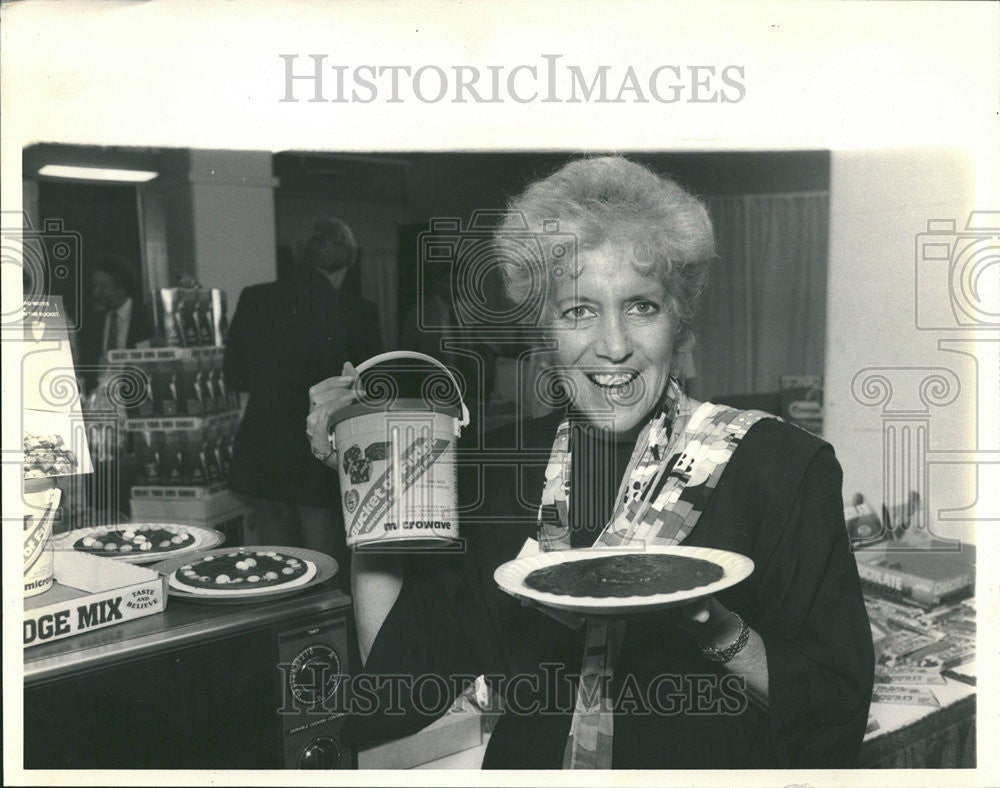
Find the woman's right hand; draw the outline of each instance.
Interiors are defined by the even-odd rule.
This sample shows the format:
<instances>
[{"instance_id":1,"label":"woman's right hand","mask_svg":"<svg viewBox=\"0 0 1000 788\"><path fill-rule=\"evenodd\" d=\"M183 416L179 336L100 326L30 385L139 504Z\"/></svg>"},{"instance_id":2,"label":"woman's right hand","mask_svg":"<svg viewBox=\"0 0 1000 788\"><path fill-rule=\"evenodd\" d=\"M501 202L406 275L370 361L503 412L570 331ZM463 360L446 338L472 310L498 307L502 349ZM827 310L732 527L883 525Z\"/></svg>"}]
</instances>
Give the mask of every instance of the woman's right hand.
<instances>
[{"instance_id":1,"label":"woman's right hand","mask_svg":"<svg viewBox=\"0 0 1000 788\"><path fill-rule=\"evenodd\" d=\"M330 423L334 415L340 410L365 394L357 385L357 373L352 363L346 362L340 375L327 378L309 389L310 411L307 419L306 432L313 455L330 467L337 468L338 458Z\"/></svg>"}]
</instances>

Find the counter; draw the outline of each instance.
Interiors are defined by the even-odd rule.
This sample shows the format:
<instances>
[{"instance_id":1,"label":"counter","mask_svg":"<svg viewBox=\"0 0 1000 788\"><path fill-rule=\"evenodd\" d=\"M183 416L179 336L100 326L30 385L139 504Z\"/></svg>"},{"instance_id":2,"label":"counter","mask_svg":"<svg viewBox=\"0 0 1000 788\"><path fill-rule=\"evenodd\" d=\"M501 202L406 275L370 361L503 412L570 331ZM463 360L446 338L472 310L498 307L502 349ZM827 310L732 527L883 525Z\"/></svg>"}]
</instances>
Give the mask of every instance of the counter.
<instances>
[{"instance_id":1,"label":"counter","mask_svg":"<svg viewBox=\"0 0 1000 788\"><path fill-rule=\"evenodd\" d=\"M192 644L211 638L220 638L258 628L282 623L294 618L307 617L348 608L351 599L339 591L319 586L301 594L266 603L252 602L237 605L225 604L195 604L170 596L166 610L162 613L55 642L32 647L24 651L24 679L26 687L74 672L114 666L146 655Z\"/></svg>"}]
</instances>

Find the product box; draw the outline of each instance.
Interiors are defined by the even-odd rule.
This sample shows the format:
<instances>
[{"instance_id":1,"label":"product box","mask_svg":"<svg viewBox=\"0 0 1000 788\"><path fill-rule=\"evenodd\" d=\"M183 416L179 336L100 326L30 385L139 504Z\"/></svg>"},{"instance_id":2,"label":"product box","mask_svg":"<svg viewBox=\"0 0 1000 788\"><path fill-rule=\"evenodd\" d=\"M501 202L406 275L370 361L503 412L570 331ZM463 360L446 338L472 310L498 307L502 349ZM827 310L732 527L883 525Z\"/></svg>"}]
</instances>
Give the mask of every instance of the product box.
<instances>
[{"instance_id":1,"label":"product box","mask_svg":"<svg viewBox=\"0 0 1000 788\"><path fill-rule=\"evenodd\" d=\"M154 392L152 375L150 373L150 384L139 401L134 403L127 408L127 417L134 418L149 418L156 415L156 405Z\"/></svg>"},{"instance_id":2,"label":"product box","mask_svg":"<svg viewBox=\"0 0 1000 788\"><path fill-rule=\"evenodd\" d=\"M178 307L182 299L179 288L162 288L152 293L152 307L157 335L162 338L167 346L176 347L184 346L184 332L181 322L181 317L178 313Z\"/></svg>"},{"instance_id":3,"label":"product box","mask_svg":"<svg viewBox=\"0 0 1000 788\"><path fill-rule=\"evenodd\" d=\"M195 347L201 344L198 322L198 296L196 290L184 290L179 293L179 299L176 305L176 314L179 318L180 329L182 333L182 346L187 347Z\"/></svg>"},{"instance_id":4,"label":"product box","mask_svg":"<svg viewBox=\"0 0 1000 788\"><path fill-rule=\"evenodd\" d=\"M205 450L205 438L201 430L190 430L185 432L185 439L182 450L183 462L181 476L181 485L206 486L212 481Z\"/></svg>"},{"instance_id":5,"label":"product box","mask_svg":"<svg viewBox=\"0 0 1000 788\"><path fill-rule=\"evenodd\" d=\"M787 421L817 435L822 436L823 420L823 378L818 375L783 375L780 379L780 389L781 417Z\"/></svg>"},{"instance_id":6,"label":"product box","mask_svg":"<svg viewBox=\"0 0 1000 788\"><path fill-rule=\"evenodd\" d=\"M183 400L183 379L181 362L174 360L163 360L156 363L153 369L154 410L156 416L170 417L178 414Z\"/></svg>"},{"instance_id":7,"label":"product box","mask_svg":"<svg viewBox=\"0 0 1000 788\"><path fill-rule=\"evenodd\" d=\"M199 358L187 358L181 361L181 407L180 412L189 416L203 416L206 412L204 382L204 373Z\"/></svg>"},{"instance_id":8,"label":"product box","mask_svg":"<svg viewBox=\"0 0 1000 788\"><path fill-rule=\"evenodd\" d=\"M844 514L845 522L852 548L857 549L881 542L887 538L887 530L871 505L864 500L863 496L859 493L854 496L851 506L845 507Z\"/></svg>"},{"instance_id":9,"label":"product box","mask_svg":"<svg viewBox=\"0 0 1000 788\"><path fill-rule=\"evenodd\" d=\"M202 332L198 299L199 290L184 288L161 288L152 294L152 304L157 333L164 341L166 345L174 347L195 347L202 344Z\"/></svg>"},{"instance_id":10,"label":"product box","mask_svg":"<svg viewBox=\"0 0 1000 788\"><path fill-rule=\"evenodd\" d=\"M197 305L196 309L198 328L199 344L203 346L210 346L214 344L214 336L213 299L211 291L207 290L199 290L197 293Z\"/></svg>"},{"instance_id":11,"label":"product box","mask_svg":"<svg viewBox=\"0 0 1000 788\"><path fill-rule=\"evenodd\" d=\"M250 509L223 486L221 490L215 487L203 488L132 488L131 511L133 520L139 522L159 522L188 525L219 530L225 534L227 543L242 544L245 540L245 529L249 523Z\"/></svg>"},{"instance_id":12,"label":"product box","mask_svg":"<svg viewBox=\"0 0 1000 788\"><path fill-rule=\"evenodd\" d=\"M54 556L54 582L49 591L24 601L23 646L28 647L61 639L92 630L110 626L164 611L167 601L166 579L153 570L118 561L67 550L56 550Z\"/></svg>"},{"instance_id":13,"label":"product box","mask_svg":"<svg viewBox=\"0 0 1000 788\"><path fill-rule=\"evenodd\" d=\"M864 589L884 597L901 600L926 608L930 608L965 598L973 592L975 580L975 569L966 556L938 551L926 550L894 553L887 551L872 553L861 551L855 554L860 579Z\"/></svg>"},{"instance_id":14,"label":"product box","mask_svg":"<svg viewBox=\"0 0 1000 788\"><path fill-rule=\"evenodd\" d=\"M164 444L159 457L160 461L158 471L158 484L165 486L180 485L183 460L183 435L175 431L164 431Z\"/></svg>"},{"instance_id":15,"label":"product box","mask_svg":"<svg viewBox=\"0 0 1000 788\"><path fill-rule=\"evenodd\" d=\"M226 488L224 482L206 487L133 487L131 493L131 512L133 520L139 522L175 522L200 520L207 521L247 508Z\"/></svg>"},{"instance_id":16,"label":"product box","mask_svg":"<svg viewBox=\"0 0 1000 788\"><path fill-rule=\"evenodd\" d=\"M358 754L358 769L409 769L481 745L483 738L482 730L483 716L479 711L460 707L453 707L440 718L415 734L361 750Z\"/></svg>"},{"instance_id":17,"label":"product box","mask_svg":"<svg viewBox=\"0 0 1000 788\"><path fill-rule=\"evenodd\" d=\"M228 325L226 295L224 290L218 288L214 288L210 290L211 298L211 308L213 324L213 340L215 345L220 347L225 345L228 333Z\"/></svg>"},{"instance_id":18,"label":"product box","mask_svg":"<svg viewBox=\"0 0 1000 788\"><path fill-rule=\"evenodd\" d=\"M214 378L213 364L212 360L202 359L199 363L203 396L203 406L206 414L211 414L216 412L217 408L216 397L217 399L216 388Z\"/></svg>"},{"instance_id":19,"label":"product box","mask_svg":"<svg viewBox=\"0 0 1000 788\"><path fill-rule=\"evenodd\" d=\"M159 483L159 467L161 454L165 446L165 433L151 430L132 431L134 451L136 455L139 469L136 480L143 485L154 485Z\"/></svg>"}]
</instances>

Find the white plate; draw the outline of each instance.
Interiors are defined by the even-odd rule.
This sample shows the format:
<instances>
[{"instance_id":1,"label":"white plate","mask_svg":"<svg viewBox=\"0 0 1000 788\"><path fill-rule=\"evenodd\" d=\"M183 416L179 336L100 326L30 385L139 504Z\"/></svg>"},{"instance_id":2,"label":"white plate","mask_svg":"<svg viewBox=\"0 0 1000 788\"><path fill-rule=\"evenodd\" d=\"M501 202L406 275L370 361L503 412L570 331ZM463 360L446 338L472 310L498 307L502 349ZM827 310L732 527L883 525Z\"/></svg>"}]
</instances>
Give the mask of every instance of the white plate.
<instances>
[{"instance_id":1,"label":"white plate","mask_svg":"<svg viewBox=\"0 0 1000 788\"><path fill-rule=\"evenodd\" d=\"M196 554L172 558L161 562L151 568L161 574L172 578L182 566L208 555L222 556L232 552L276 551L311 562L316 566L316 573L305 583L293 587L282 586L253 590L249 593L242 588L235 589L228 593L209 595L196 594L181 590L168 583L168 593L172 597L200 604L245 604L251 602L263 602L298 594L330 579L336 575L339 568L335 559L324 553L303 548L280 546L265 546L250 545L241 547L222 548L202 551Z\"/></svg>"},{"instance_id":2,"label":"white plate","mask_svg":"<svg viewBox=\"0 0 1000 788\"><path fill-rule=\"evenodd\" d=\"M96 536L111 530L119 531L132 530L145 527L158 528L175 532L182 529L190 533L194 538L193 543L176 549L154 552L100 553L87 550L79 550L81 553L134 564L145 564L159 562L172 557L186 555L192 552L214 548L225 540L224 534L213 529L182 524L160 523L124 523L114 526L94 526L70 531L53 538L53 547L57 550L73 550L77 541L88 536Z\"/></svg>"},{"instance_id":3,"label":"white plate","mask_svg":"<svg viewBox=\"0 0 1000 788\"><path fill-rule=\"evenodd\" d=\"M750 575L755 567L751 559L738 553L710 548L687 546L652 546L648 547L624 547L586 548L545 552L520 558L504 563L495 570L494 579L505 592L557 609L588 615L627 615L650 612L686 603L715 593L738 583ZM532 571L560 563L623 553L646 554L654 553L675 555L711 561L722 567L725 573L722 578L710 584L693 589L661 594L620 597L578 597L539 591L526 585L524 580Z\"/></svg>"}]
</instances>

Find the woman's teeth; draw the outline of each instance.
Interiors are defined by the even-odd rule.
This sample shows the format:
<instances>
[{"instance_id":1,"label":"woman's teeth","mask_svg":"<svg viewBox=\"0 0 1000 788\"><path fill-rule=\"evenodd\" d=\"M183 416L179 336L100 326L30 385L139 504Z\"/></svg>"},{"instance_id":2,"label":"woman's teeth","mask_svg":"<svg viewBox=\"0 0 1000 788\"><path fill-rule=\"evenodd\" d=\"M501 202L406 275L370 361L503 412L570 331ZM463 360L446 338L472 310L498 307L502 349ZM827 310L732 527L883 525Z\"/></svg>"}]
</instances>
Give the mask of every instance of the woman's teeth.
<instances>
[{"instance_id":1,"label":"woman's teeth","mask_svg":"<svg viewBox=\"0 0 1000 788\"><path fill-rule=\"evenodd\" d=\"M634 372L623 373L589 374L588 378L596 385L603 388L615 388L629 384L638 376L638 372Z\"/></svg>"}]
</instances>

